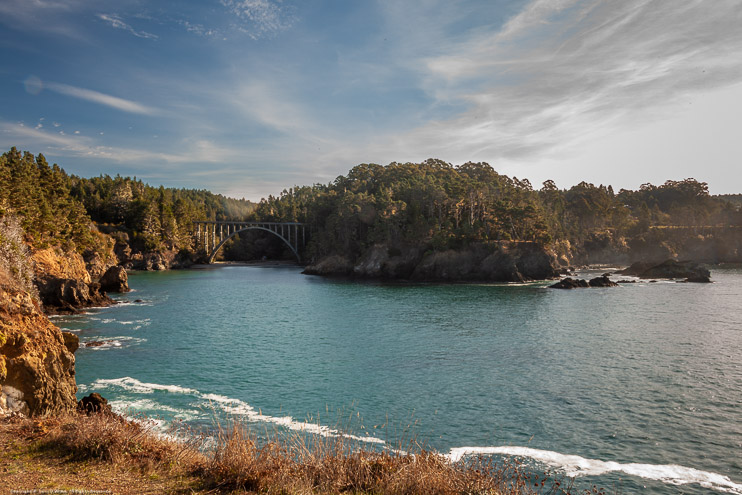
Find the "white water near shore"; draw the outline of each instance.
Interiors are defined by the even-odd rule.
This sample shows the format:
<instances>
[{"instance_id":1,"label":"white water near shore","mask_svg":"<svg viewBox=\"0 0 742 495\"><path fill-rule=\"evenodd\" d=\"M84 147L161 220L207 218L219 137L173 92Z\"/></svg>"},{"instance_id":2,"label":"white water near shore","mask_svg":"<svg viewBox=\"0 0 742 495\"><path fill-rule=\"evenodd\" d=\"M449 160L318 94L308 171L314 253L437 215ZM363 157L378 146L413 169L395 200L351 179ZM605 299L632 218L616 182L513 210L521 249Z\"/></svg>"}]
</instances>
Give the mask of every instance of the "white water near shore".
<instances>
[{"instance_id":1,"label":"white water near shore","mask_svg":"<svg viewBox=\"0 0 742 495\"><path fill-rule=\"evenodd\" d=\"M104 390L110 387L118 387L127 391L139 394L150 394L157 391L189 395L213 405L223 411L234 416L242 417L251 422L269 423L293 431L309 433L329 437L341 437L361 442L384 445L386 441L370 436L361 436L343 432L320 424L306 421L299 421L289 416L278 417L265 414L243 401L212 393L204 393L195 389L173 385L165 385L150 383L145 383L130 377L125 377L117 379L100 379L91 384L90 388L98 390ZM121 412L143 406L142 402L129 402L119 401L116 405L120 406ZM157 408L158 404L150 400L146 405ZM161 409L168 412L174 412L173 408L166 406Z\"/></svg>"},{"instance_id":2,"label":"white water near shore","mask_svg":"<svg viewBox=\"0 0 742 495\"><path fill-rule=\"evenodd\" d=\"M622 463L592 459L556 452L516 446L493 446L491 447L465 447L453 448L447 456L451 461L456 462L468 456L485 455L502 455L528 458L560 471L569 477L598 476L613 472L621 472L632 476L659 481L673 485L698 484L705 488L738 495L742 495L742 484L735 483L728 477L720 474L677 465L664 465L633 463Z\"/></svg>"}]
</instances>

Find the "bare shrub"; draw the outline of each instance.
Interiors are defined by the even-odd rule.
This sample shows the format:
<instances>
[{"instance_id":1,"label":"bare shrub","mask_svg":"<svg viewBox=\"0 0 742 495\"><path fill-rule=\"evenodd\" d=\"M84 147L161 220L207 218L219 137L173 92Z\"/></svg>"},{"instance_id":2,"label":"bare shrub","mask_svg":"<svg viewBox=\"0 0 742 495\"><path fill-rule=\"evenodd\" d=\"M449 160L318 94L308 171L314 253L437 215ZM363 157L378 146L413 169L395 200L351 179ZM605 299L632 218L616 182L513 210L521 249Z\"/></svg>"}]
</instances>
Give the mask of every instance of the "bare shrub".
<instances>
[{"instance_id":1,"label":"bare shrub","mask_svg":"<svg viewBox=\"0 0 742 495\"><path fill-rule=\"evenodd\" d=\"M24 232L19 220L14 214L6 213L0 217L0 271L4 271L10 282L12 288L26 291L38 298L36 289L33 283L34 273L30 261L30 255L28 247L24 241Z\"/></svg>"}]
</instances>

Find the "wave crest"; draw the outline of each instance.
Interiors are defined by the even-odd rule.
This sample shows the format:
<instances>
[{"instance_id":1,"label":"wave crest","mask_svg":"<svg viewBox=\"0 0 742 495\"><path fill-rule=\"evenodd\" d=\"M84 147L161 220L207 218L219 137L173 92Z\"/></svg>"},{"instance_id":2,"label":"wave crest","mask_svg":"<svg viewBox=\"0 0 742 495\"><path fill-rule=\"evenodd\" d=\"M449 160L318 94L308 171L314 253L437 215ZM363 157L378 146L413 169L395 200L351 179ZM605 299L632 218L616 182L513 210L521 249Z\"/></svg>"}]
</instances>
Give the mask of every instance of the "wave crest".
<instances>
[{"instance_id":1,"label":"wave crest","mask_svg":"<svg viewBox=\"0 0 742 495\"><path fill-rule=\"evenodd\" d=\"M495 446L493 447L461 447L452 449L447 456L452 462L456 462L469 455L504 455L530 458L553 468L562 470L568 477L597 476L613 472L622 472L632 476L659 481L673 485L698 484L705 488L737 495L742 495L742 484L735 483L728 477L721 474L705 471L678 465L666 465L631 463L622 463L585 458L580 456L524 447L510 446Z\"/></svg>"}]
</instances>

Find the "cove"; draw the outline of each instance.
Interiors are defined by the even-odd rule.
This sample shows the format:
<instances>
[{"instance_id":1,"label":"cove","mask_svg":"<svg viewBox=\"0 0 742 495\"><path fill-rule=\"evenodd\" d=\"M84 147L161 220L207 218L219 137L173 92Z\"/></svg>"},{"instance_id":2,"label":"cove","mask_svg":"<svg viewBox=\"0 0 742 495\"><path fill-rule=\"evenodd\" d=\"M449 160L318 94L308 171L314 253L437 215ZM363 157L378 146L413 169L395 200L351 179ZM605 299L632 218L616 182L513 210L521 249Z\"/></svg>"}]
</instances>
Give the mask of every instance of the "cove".
<instances>
[{"instance_id":1,"label":"cove","mask_svg":"<svg viewBox=\"0 0 742 495\"><path fill-rule=\"evenodd\" d=\"M742 494L742 467L738 454L742 445L742 310L742 270L733 267L712 269L714 284L636 283L617 288L576 291L551 291L542 283L515 285L461 285L353 283L300 275L298 267L226 267L213 269L130 274L131 293L123 296L121 305L76 317L54 319L59 326L76 331L83 342L100 341L106 345L77 350L78 395L96 391L109 398L117 409L142 412L166 420L179 419L195 424L209 424L215 414L242 416L260 428L288 428L308 420L332 428L340 417L357 416L353 433L374 446L412 435L428 447L456 456L464 452L492 455L523 455L537 466L559 467L587 486L595 482L608 488L615 483L625 492L706 493L710 490Z\"/></svg>"}]
</instances>

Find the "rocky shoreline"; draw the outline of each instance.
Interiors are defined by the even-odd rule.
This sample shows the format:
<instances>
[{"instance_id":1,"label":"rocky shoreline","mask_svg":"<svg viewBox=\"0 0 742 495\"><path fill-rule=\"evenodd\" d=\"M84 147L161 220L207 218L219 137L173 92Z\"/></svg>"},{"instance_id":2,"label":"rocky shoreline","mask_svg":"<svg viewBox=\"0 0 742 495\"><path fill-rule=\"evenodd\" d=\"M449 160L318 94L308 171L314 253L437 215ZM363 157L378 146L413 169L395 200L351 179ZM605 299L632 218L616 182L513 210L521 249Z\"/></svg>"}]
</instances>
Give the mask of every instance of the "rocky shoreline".
<instances>
[{"instance_id":1,"label":"rocky shoreline","mask_svg":"<svg viewBox=\"0 0 742 495\"><path fill-rule=\"evenodd\" d=\"M670 259L661 263L637 262L626 268L615 272L615 274L633 276L654 282L658 279L666 279L675 280L682 283L711 283L710 277L711 273L704 265L691 261L678 261ZM568 289L598 287L616 287L622 284L635 283L635 280L619 280L615 282L609 279L611 273L607 273L588 281L580 279L565 278L549 287L556 289Z\"/></svg>"},{"instance_id":2,"label":"rocky shoreline","mask_svg":"<svg viewBox=\"0 0 742 495\"><path fill-rule=\"evenodd\" d=\"M400 247L378 244L371 247L360 258L353 260L347 256L335 255L326 257L306 267L303 273L309 275L392 281L396 280L416 282L521 282L553 279L558 277L560 269L555 253L535 243L525 242L504 243L478 243L459 250L432 251L422 246L408 246Z\"/></svg>"}]
</instances>

